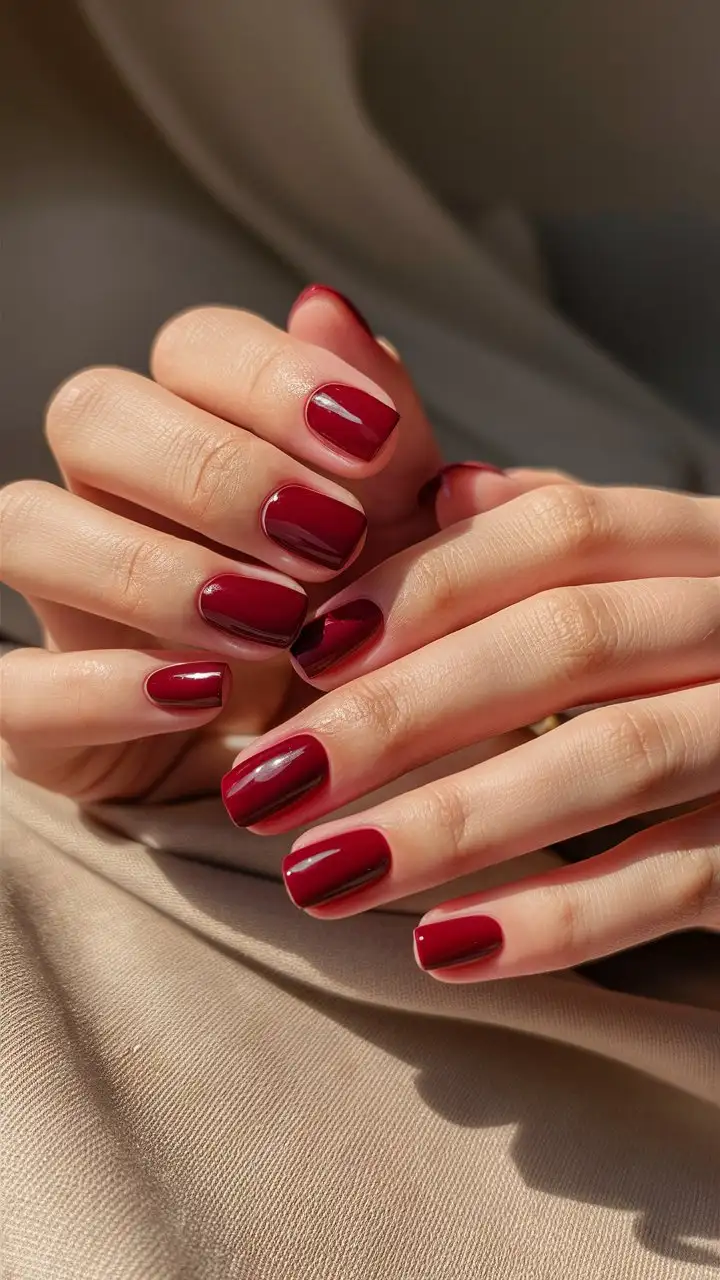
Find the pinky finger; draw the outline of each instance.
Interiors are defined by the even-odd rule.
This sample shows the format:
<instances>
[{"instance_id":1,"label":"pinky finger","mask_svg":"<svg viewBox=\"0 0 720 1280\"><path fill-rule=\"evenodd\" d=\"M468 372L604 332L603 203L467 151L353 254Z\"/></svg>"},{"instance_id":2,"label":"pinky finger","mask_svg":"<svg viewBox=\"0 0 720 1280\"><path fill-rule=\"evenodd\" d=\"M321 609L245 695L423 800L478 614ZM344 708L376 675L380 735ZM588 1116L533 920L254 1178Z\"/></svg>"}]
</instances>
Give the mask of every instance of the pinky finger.
<instances>
[{"instance_id":1,"label":"pinky finger","mask_svg":"<svg viewBox=\"0 0 720 1280\"><path fill-rule=\"evenodd\" d=\"M415 953L419 966L444 982L465 983L542 973L572 967L676 931L692 928L720 929L720 803L715 804L640 832L610 851L583 864L534 877L494 894L488 893L448 903L428 913L415 931Z\"/></svg>"},{"instance_id":2,"label":"pinky finger","mask_svg":"<svg viewBox=\"0 0 720 1280\"><path fill-rule=\"evenodd\" d=\"M227 701L230 690L230 670L227 664L202 654L120 650L109 650L57 653L36 649L19 649L6 654L0 662L0 732L8 749L8 761L13 768L13 757L56 749L72 749L114 744L201 727L213 719Z\"/></svg>"}]
</instances>

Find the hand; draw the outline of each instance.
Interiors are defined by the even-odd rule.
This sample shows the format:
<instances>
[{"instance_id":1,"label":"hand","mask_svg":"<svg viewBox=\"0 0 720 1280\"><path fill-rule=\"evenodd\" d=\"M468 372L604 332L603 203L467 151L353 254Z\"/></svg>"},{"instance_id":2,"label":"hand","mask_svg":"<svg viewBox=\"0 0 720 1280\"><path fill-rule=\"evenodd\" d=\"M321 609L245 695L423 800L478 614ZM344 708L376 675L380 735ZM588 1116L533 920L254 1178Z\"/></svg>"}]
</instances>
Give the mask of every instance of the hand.
<instances>
[{"instance_id":1,"label":"hand","mask_svg":"<svg viewBox=\"0 0 720 1280\"><path fill-rule=\"evenodd\" d=\"M307 698L318 696L295 677L286 653L307 612L306 586L315 603L386 554L423 537L433 526L432 513L418 510L417 486L439 463L431 432L406 373L337 294L317 288L302 295L291 316L289 336L250 314L220 308L193 311L175 318L158 335L151 358L155 382L121 369L86 369L58 390L47 411L47 436L69 491L31 480L6 487L2 496L3 580L28 597L46 630L47 649L14 650L1 661L4 758L18 774L87 802L110 798L175 796L216 787L233 754L226 735L267 729L291 695L292 679Z\"/></svg>"},{"instance_id":2,"label":"hand","mask_svg":"<svg viewBox=\"0 0 720 1280\"><path fill-rule=\"evenodd\" d=\"M720 923L720 499L635 489L597 489L560 478L450 467L435 497L443 532L381 565L330 601L294 645L298 668L328 695L244 754L223 784L232 819L267 834L315 820L432 759L562 710L591 706L556 729L481 764L315 829L298 839L283 868L293 901L324 920L351 915L631 816L705 800L701 808L651 827L591 861L443 905L427 914L416 931L416 956L421 966L448 983L515 976L572 966L673 930ZM483 514L453 524L456 515L481 508Z\"/></svg>"}]
</instances>

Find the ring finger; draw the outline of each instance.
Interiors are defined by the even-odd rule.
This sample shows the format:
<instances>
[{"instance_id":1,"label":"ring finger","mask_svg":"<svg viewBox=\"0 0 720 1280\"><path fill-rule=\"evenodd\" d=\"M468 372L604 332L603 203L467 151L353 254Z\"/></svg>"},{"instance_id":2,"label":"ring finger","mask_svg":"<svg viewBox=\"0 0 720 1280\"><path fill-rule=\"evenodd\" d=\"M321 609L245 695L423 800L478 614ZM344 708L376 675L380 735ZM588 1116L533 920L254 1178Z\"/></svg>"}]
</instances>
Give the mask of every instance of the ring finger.
<instances>
[{"instance_id":1,"label":"ring finger","mask_svg":"<svg viewBox=\"0 0 720 1280\"><path fill-rule=\"evenodd\" d=\"M293 580L262 566L241 564L193 542L151 529L44 482L19 482L4 489L0 508L3 581L27 597L64 606L112 621L166 641L219 652L237 658L259 659L289 646L306 613L307 595Z\"/></svg>"}]
</instances>

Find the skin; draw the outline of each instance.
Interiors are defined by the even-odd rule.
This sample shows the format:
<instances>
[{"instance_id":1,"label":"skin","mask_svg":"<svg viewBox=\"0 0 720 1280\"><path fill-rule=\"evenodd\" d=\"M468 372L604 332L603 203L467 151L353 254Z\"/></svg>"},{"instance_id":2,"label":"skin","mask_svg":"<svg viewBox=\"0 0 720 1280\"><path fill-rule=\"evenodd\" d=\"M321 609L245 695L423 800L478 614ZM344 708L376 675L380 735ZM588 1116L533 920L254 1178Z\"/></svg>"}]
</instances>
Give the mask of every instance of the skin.
<instances>
[{"instance_id":1,"label":"skin","mask_svg":"<svg viewBox=\"0 0 720 1280\"><path fill-rule=\"evenodd\" d=\"M434 973L442 981L463 982L560 969L677 928L718 928L720 867L720 500L641 490L592 489L564 475L518 471L503 475L455 471L438 490L435 512L419 509L415 495L440 462L429 426L396 352L367 334L338 298L314 295L293 314L290 337L243 313L217 309L181 315L160 333L152 356L156 385L120 370L86 371L61 389L48 410L48 436L70 492L31 483L8 487L3 496L3 578L29 598L46 628L48 649L13 652L2 661L4 753L11 769L85 803L119 796L166 798L215 787L229 761L228 734L268 732L237 760L301 730L321 738L331 761L331 786L316 798L255 828L264 834L315 821L436 757L486 738L499 741L482 762L311 831L295 847L359 826L380 828L392 848L392 870L384 881L312 912L330 920L406 897L598 826L677 805L694 807L587 863L438 906L424 921L477 913L499 921L505 942L497 956ZM177 599L243 556L253 556L253 571L308 592L314 609L368 596L382 606L387 624L380 643L311 684L286 659L236 641L192 636ZM368 542L340 579L257 541L257 504L290 465L296 478L365 508L369 521ZM371 465L347 462L302 433L301 405L311 387L330 380L349 382L394 400L403 428ZM154 708L141 691L151 668L211 652L230 664L234 695L222 712ZM596 706L535 741L502 737L559 709Z\"/></svg>"},{"instance_id":2,"label":"skin","mask_svg":"<svg viewBox=\"0 0 720 1280\"><path fill-rule=\"evenodd\" d=\"M318 696L294 674L286 653L226 637L199 621L194 602L200 585L215 574L238 569L307 593L313 606L387 554L423 538L435 527L432 512L418 510L417 489L441 464L432 432L409 379L393 354L373 339L335 294L310 297L294 312L286 334L251 314L219 307L180 314L160 331L152 350L153 381L120 369L83 370L58 389L47 409L46 434L68 490L31 480L10 485L0 495L2 579L27 597L45 629L46 649L13 650L0 661L3 757L16 774L87 803L126 797L164 799L216 789L233 756L228 736L263 732L283 715ZM259 506L275 484L292 479L366 510L368 537L355 563L339 577L276 546L260 534ZM404 425L371 463L358 462L334 452L306 428L302 409L309 391L328 381L344 382L397 405ZM165 665L211 655L231 666L233 694L224 709L160 709L143 694L147 674Z\"/></svg>"}]
</instances>

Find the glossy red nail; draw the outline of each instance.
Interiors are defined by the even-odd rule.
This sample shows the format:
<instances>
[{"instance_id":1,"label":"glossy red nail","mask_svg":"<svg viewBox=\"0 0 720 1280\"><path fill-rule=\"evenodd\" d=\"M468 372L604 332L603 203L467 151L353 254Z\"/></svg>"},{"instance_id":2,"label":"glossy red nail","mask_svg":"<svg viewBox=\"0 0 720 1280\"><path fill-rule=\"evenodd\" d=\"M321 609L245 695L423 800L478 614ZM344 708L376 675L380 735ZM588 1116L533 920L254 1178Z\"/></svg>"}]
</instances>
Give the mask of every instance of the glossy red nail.
<instances>
[{"instance_id":1,"label":"glossy red nail","mask_svg":"<svg viewBox=\"0 0 720 1280\"><path fill-rule=\"evenodd\" d=\"M344 832L291 853L283 860L282 871L287 890L294 903L301 908L316 906L374 884L388 873L391 863L390 849L386 838L376 829L363 829Z\"/></svg>"},{"instance_id":2,"label":"glossy red nail","mask_svg":"<svg viewBox=\"0 0 720 1280\"><path fill-rule=\"evenodd\" d=\"M367 521L363 511L302 485L288 484L271 494L264 503L261 514L262 527L267 536L287 550L332 570L340 570L353 555L366 531Z\"/></svg>"},{"instance_id":3,"label":"glossy red nail","mask_svg":"<svg viewBox=\"0 0 720 1280\"><path fill-rule=\"evenodd\" d=\"M292 307L288 317L288 323L299 307L312 297L328 295L338 300L347 308L364 331L370 336L374 336L370 326L362 314L346 296L329 286L317 283L313 283L306 287L299 295Z\"/></svg>"},{"instance_id":4,"label":"glossy red nail","mask_svg":"<svg viewBox=\"0 0 720 1280\"><path fill-rule=\"evenodd\" d=\"M307 598L303 592L288 587L271 580L230 573L216 576L202 586L198 599L199 611L204 620L214 627L234 637L277 648L288 648L296 637L305 617L307 609Z\"/></svg>"},{"instance_id":5,"label":"glossy red nail","mask_svg":"<svg viewBox=\"0 0 720 1280\"><path fill-rule=\"evenodd\" d=\"M396 409L366 392L353 387L337 383L328 383L315 390L306 403L305 414L307 424L311 431L328 443L336 450L362 461L371 461L384 445L397 425L400 416Z\"/></svg>"},{"instance_id":6,"label":"glossy red nail","mask_svg":"<svg viewBox=\"0 0 720 1280\"><path fill-rule=\"evenodd\" d=\"M222 797L230 817L235 824L242 827L254 825L282 810L295 804L307 795L326 784L329 779L329 764L326 752L318 739L306 734L300 734L283 740L241 762L222 779Z\"/></svg>"},{"instance_id":7,"label":"glossy red nail","mask_svg":"<svg viewBox=\"0 0 720 1280\"><path fill-rule=\"evenodd\" d=\"M434 970L464 964L491 957L501 950L504 940L502 930L498 922L489 916L471 915L451 917L420 925L413 931L418 962L424 970Z\"/></svg>"},{"instance_id":8,"label":"glossy red nail","mask_svg":"<svg viewBox=\"0 0 720 1280\"><path fill-rule=\"evenodd\" d=\"M444 467L422 486L418 494L418 503L422 506L433 504L445 480L456 472L468 471L485 472L498 475L506 475L502 469L490 463L472 462L451 463Z\"/></svg>"},{"instance_id":9,"label":"glossy red nail","mask_svg":"<svg viewBox=\"0 0 720 1280\"><path fill-rule=\"evenodd\" d=\"M307 677L314 678L354 656L379 637L384 628L384 618L381 610L374 602L366 599L360 599L339 606L305 625L292 646L292 655Z\"/></svg>"},{"instance_id":10,"label":"glossy red nail","mask_svg":"<svg viewBox=\"0 0 720 1280\"><path fill-rule=\"evenodd\" d=\"M229 689L230 671L227 664L208 661L182 663L160 668L149 675L145 682L145 692L152 702L162 707L196 710L221 707Z\"/></svg>"}]
</instances>

